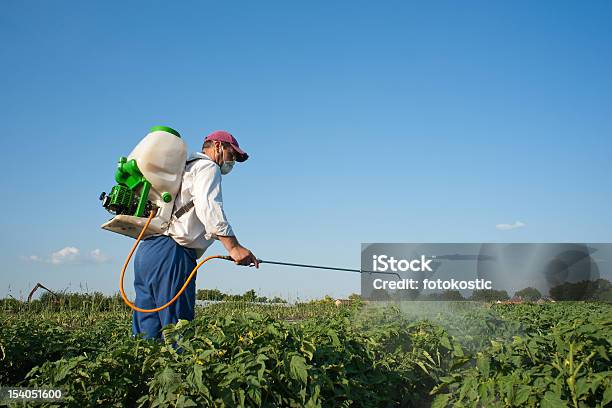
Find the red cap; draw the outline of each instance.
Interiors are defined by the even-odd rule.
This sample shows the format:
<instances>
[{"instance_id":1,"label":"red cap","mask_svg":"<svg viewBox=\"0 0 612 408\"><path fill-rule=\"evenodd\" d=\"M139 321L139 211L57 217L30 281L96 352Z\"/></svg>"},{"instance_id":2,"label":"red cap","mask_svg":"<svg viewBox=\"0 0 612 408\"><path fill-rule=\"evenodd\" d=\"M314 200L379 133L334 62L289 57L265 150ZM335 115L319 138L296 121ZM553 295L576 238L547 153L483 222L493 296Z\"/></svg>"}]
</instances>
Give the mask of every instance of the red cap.
<instances>
[{"instance_id":1,"label":"red cap","mask_svg":"<svg viewBox=\"0 0 612 408\"><path fill-rule=\"evenodd\" d=\"M204 141L211 140L229 143L236 152L237 154L236 161L241 162L246 161L249 157L247 153L240 149L238 142L230 133L225 131L220 130L212 133L207 136Z\"/></svg>"}]
</instances>

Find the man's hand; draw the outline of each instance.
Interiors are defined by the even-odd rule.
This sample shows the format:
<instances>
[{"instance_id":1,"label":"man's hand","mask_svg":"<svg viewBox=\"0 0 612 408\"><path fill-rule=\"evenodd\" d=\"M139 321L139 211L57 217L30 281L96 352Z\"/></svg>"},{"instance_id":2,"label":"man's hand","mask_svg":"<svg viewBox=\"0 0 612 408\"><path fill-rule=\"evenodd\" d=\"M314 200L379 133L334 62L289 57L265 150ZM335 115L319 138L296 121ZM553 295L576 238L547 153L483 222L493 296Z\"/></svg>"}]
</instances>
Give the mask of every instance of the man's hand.
<instances>
[{"instance_id":1,"label":"man's hand","mask_svg":"<svg viewBox=\"0 0 612 408\"><path fill-rule=\"evenodd\" d=\"M234 260L237 265L252 266L254 265L257 269L259 267L259 263L257 258L255 256L250 250L239 245L239 246L233 248L229 253L229 254Z\"/></svg>"},{"instance_id":2,"label":"man's hand","mask_svg":"<svg viewBox=\"0 0 612 408\"><path fill-rule=\"evenodd\" d=\"M252 266L259 267L259 261L252 252L248 249L244 247L239 244L237 238L234 236L218 236L218 238L227 250L229 254L234 260L237 265Z\"/></svg>"}]
</instances>

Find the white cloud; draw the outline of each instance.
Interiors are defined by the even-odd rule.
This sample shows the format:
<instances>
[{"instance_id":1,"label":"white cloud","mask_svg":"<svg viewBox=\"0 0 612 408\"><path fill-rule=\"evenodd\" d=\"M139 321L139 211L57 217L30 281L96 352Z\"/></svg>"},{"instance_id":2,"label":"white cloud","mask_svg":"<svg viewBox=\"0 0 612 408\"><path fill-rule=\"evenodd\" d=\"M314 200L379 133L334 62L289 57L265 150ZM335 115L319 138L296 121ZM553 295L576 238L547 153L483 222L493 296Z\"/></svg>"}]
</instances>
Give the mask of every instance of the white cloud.
<instances>
[{"instance_id":1,"label":"white cloud","mask_svg":"<svg viewBox=\"0 0 612 408\"><path fill-rule=\"evenodd\" d=\"M67 246L57 251L53 252L48 256L46 257L35 255L20 256L20 259L27 262L35 262L48 263L56 265L65 264L72 264L88 262L100 263L104 263L110 260L110 257L105 254L98 248L91 251L86 255L82 255L79 248L72 246Z\"/></svg>"},{"instance_id":2,"label":"white cloud","mask_svg":"<svg viewBox=\"0 0 612 408\"><path fill-rule=\"evenodd\" d=\"M99 249L95 249L90 252L90 257L93 262L99 263L103 263L109 261L109 257L102 253L103 252Z\"/></svg>"},{"instance_id":3,"label":"white cloud","mask_svg":"<svg viewBox=\"0 0 612 408\"><path fill-rule=\"evenodd\" d=\"M496 225L496 229L501 231L505 231L512 230L524 227L526 226L526 224L520 221L516 221L515 223L509 224L504 223Z\"/></svg>"},{"instance_id":4,"label":"white cloud","mask_svg":"<svg viewBox=\"0 0 612 408\"><path fill-rule=\"evenodd\" d=\"M31 255L27 256L21 256L20 258L25 261L36 262L42 262L43 260L37 255Z\"/></svg>"},{"instance_id":5,"label":"white cloud","mask_svg":"<svg viewBox=\"0 0 612 408\"><path fill-rule=\"evenodd\" d=\"M74 247L66 247L52 253L50 257L49 262L53 264L60 264L71 263L76 262L80 252L78 248Z\"/></svg>"}]
</instances>

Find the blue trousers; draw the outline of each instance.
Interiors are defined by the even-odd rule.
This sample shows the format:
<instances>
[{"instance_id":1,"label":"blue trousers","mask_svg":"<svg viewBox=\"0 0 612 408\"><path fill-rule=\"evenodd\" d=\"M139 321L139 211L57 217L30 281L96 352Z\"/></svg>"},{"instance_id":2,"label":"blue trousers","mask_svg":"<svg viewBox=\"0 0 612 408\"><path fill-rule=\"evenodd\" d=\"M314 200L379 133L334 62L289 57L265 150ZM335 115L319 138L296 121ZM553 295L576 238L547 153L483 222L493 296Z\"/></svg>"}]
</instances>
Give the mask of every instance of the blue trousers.
<instances>
[{"instance_id":1,"label":"blue trousers","mask_svg":"<svg viewBox=\"0 0 612 408\"><path fill-rule=\"evenodd\" d=\"M163 305L173 298L180 289L195 266L197 260L195 250L180 246L169 236L156 236L144 240L140 244L135 255L134 264L134 270L135 278L134 285L136 293L135 305L141 308L152 309ZM195 310L195 277L177 301L162 311L151 313L133 312L132 331L134 335L142 333L144 338L161 338L161 331L164 326L176 322L180 319L193 320Z\"/></svg>"}]
</instances>

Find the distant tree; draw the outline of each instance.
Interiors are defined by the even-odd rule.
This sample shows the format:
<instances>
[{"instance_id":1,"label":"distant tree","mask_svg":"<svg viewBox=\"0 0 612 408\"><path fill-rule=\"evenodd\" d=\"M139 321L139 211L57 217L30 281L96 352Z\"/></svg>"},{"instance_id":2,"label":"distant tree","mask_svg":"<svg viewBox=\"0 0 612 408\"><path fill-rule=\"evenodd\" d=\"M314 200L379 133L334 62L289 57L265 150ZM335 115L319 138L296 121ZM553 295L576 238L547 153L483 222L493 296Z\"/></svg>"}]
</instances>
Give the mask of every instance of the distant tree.
<instances>
[{"instance_id":1,"label":"distant tree","mask_svg":"<svg viewBox=\"0 0 612 408\"><path fill-rule=\"evenodd\" d=\"M612 282L606 279L599 279L593 282L593 292L591 296L592 300L595 300L608 302L612 302Z\"/></svg>"},{"instance_id":2,"label":"distant tree","mask_svg":"<svg viewBox=\"0 0 612 408\"><path fill-rule=\"evenodd\" d=\"M414 300L418 298L419 294L419 290L417 289L400 289L402 290L397 290L391 295L391 299L400 301L405 300Z\"/></svg>"},{"instance_id":3,"label":"distant tree","mask_svg":"<svg viewBox=\"0 0 612 408\"><path fill-rule=\"evenodd\" d=\"M373 289L371 293L369 299L375 301L386 301L391 300L391 298L389 294L386 290L382 289Z\"/></svg>"},{"instance_id":4,"label":"distant tree","mask_svg":"<svg viewBox=\"0 0 612 408\"><path fill-rule=\"evenodd\" d=\"M494 302L498 300L504 301L505 300L509 300L510 298L506 290L501 290L486 289L482 290L474 290L469 300L477 301L490 302Z\"/></svg>"},{"instance_id":5,"label":"distant tree","mask_svg":"<svg viewBox=\"0 0 612 408\"><path fill-rule=\"evenodd\" d=\"M535 288L531 287L528 287L523 289L516 292L515 291L515 296L521 297L523 300L528 301L535 301L539 300L542 296L540 292Z\"/></svg>"},{"instance_id":6,"label":"distant tree","mask_svg":"<svg viewBox=\"0 0 612 408\"><path fill-rule=\"evenodd\" d=\"M352 294L348 296L348 300L352 303L350 304L358 305L362 305L363 303L363 299L361 295L354 293L352 293Z\"/></svg>"},{"instance_id":7,"label":"distant tree","mask_svg":"<svg viewBox=\"0 0 612 408\"><path fill-rule=\"evenodd\" d=\"M565 282L550 289L549 293L552 298L559 301L587 300L612 301L612 283L605 279L598 279L594 281L586 280L572 283L570 282Z\"/></svg>"},{"instance_id":8,"label":"distant tree","mask_svg":"<svg viewBox=\"0 0 612 408\"><path fill-rule=\"evenodd\" d=\"M554 287L550 288L549 293L551 297L555 300L559 301L563 301L584 300L589 297L590 286L590 282L585 280L586 281L574 282L565 282Z\"/></svg>"},{"instance_id":9,"label":"distant tree","mask_svg":"<svg viewBox=\"0 0 612 408\"><path fill-rule=\"evenodd\" d=\"M220 291L221 290L215 289L198 289L196 293L196 299L201 300L211 300L218 301L223 300L228 296Z\"/></svg>"},{"instance_id":10,"label":"distant tree","mask_svg":"<svg viewBox=\"0 0 612 408\"><path fill-rule=\"evenodd\" d=\"M254 302L257 300L257 296L255 291L256 290L252 289L243 294L241 299L240 300L247 302Z\"/></svg>"},{"instance_id":11,"label":"distant tree","mask_svg":"<svg viewBox=\"0 0 612 408\"><path fill-rule=\"evenodd\" d=\"M258 296L253 288L241 295L237 294L226 294L217 289L199 289L196 293L196 299L201 300L228 301L258 302L263 303L287 303L287 301L279 297L275 297L274 299L269 299L264 296Z\"/></svg>"}]
</instances>

